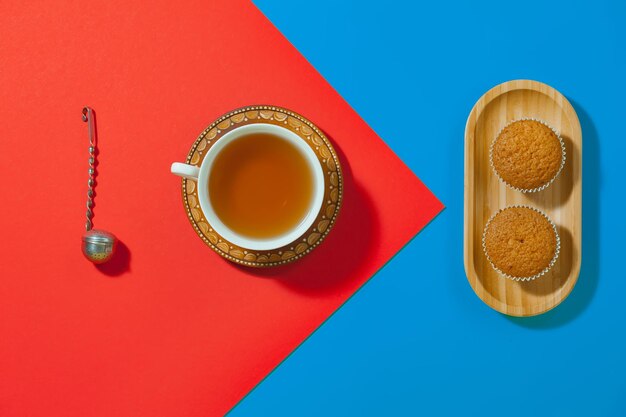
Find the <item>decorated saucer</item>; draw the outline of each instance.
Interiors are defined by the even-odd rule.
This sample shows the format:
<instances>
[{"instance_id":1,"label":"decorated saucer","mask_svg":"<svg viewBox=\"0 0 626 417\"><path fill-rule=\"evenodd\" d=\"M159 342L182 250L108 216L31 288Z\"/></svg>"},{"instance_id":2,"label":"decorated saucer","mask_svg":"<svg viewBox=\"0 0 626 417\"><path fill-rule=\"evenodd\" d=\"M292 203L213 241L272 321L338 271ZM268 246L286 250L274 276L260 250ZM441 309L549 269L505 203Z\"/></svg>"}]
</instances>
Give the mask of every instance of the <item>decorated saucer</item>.
<instances>
[{"instance_id":1,"label":"decorated saucer","mask_svg":"<svg viewBox=\"0 0 626 417\"><path fill-rule=\"evenodd\" d=\"M200 134L192 146L185 163L200 167L208 150L227 133L241 126L258 123L278 125L296 134L314 151L324 175L324 200L311 227L296 240L279 248L259 251L239 246L231 242L215 231L204 214L199 203L197 181L185 178L182 181L182 196L184 206L191 224L198 235L208 246L221 256L232 262L252 267L267 267L281 265L294 261L308 254L322 242L333 227L340 209L343 195L343 180L339 160L335 151L323 132L307 119L297 113L281 107L260 105L243 107L227 113L215 121Z\"/></svg>"}]
</instances>

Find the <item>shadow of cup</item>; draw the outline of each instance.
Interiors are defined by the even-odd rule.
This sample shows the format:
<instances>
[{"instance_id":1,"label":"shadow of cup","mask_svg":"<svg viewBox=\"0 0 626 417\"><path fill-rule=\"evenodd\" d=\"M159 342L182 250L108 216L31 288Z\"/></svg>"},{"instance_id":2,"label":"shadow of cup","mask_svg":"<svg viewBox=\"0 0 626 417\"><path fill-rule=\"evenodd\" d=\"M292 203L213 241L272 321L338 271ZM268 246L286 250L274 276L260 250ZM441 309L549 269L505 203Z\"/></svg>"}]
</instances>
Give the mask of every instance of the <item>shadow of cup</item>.
<instances>
[{"instance_id":1,"label":"shadow of cup","mask_svg":"<svg viewBox=\"0 0 626 417\"><path fill-rule=\"evenodd\" d=\"M274 279L294 291L312 296L330 293L359 279L361 270L376 247L379 236L379 219L373 202L364 188L355 181L350 168L349 160L336 143L331 141L341 163L344 190L342 205L334 227L323 242L308 255L290 264L263 269L257 269L233 264L248 275Z\"/></svg>"}]
</instances>

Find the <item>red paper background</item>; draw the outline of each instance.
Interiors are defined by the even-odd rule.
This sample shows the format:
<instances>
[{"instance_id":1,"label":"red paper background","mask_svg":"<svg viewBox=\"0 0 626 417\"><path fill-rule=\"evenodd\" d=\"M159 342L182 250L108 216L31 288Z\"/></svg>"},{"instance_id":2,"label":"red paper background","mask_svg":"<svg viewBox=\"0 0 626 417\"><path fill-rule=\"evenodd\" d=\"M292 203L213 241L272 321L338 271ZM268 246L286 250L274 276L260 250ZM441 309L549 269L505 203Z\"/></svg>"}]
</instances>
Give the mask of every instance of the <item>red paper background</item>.
<instances>
[{"instance_id":1,"label":"red paper background","mask_svg":"<svg viewBox=\"0 0 626 417\"><path fill-rule=\"evenodd\" d=\"M3 0L0 4L0 187L2 191L0 217L0 416L203 416L224 414L335 310L442 208L437 200L251 3L244 1L187 1L27 2ZM219 258L195 234L186 217L180 197L180 180L168 173L170 162L183 160L199 132L222 113L247 104L273 104L290 108L309 118L328 134L340 154L346 179L344 205L335 228L321 247L300 262L278 269L258 271L235 266ZM80 119L81 107L88 104L97 111L100 147L95 224L116 234L124 242L114 263L97 269L82 257L79 240L83 231L87 168L87 127ZM304 15L301 24L316 28ZM408 113L389 123L401 122Z\"/></svg>"}]
</instances>

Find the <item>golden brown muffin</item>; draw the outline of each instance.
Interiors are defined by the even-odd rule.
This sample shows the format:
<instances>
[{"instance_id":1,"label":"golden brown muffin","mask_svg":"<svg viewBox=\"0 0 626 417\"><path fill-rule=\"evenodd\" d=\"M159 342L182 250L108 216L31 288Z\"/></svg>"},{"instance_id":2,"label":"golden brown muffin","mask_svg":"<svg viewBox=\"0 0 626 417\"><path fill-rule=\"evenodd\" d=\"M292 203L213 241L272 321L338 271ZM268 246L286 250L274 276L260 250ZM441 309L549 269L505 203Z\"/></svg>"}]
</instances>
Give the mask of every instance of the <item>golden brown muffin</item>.
<instances>
[{"instance_id":1,"label":"golden brown muffin","mask_svg":"<svg viewBox=\"0 0 626 417\"><path fill-rule=\"evenodd\" d=\"M551 221L544 214L532 208L515 206L504 209L495 215L487 225L484 232L483 241L484 249L488 259L499 272L514 278L533 278L550 268L558 256L559 241L557 233Z\"/></svg>"},{"instance_id":2,"label":"golden brown muffin","mask_svg":"<svg viewBox=\"0 0 626 417\"><path fill-rule=\"evenodd\" d=\"M514 188L524 191L538 191L551 183L561 170L565 156L561 140L553 130L542 122L531 120L519 120L509 124L500 132L493 145L491 152L491 162L496 172L503 181Z\"/></svg>"}]
</instances>

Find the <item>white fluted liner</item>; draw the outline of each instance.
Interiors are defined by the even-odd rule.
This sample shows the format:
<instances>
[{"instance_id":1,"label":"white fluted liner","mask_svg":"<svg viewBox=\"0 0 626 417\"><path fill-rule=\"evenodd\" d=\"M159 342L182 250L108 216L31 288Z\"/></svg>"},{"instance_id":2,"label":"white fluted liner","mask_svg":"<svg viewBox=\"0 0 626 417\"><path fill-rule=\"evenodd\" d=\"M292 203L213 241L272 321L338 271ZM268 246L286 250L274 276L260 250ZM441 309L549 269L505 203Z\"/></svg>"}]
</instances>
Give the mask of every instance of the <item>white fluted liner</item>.
<instances>
[{"instance_id":1,"label":"white fluted liner","mask_svg":"<svg viewBox=\"0 0 626 417\"><path fill-rule=\"evenodd\" d=\"M527 117L513 120L506 124L498 133L492 142L490 147L489 154L490 164L492 169L495 173L499 180L514 190L524 193L529 193L541 191L550 186L559 175L563 169L566 159L566 154L565 143L557 130L543 120L535 118L525 118ZM523 120L530 120L538 122L544 125L553 131L556 135L561 145L562 155L561 164L558 171L550 181L537 188L529 189L521 189L510 184L503 179L495 168L493 161L493 149L498 138L504 129L514 123Z\"/></svg>"},{"instance_id":2,"label":"white fluted liner","mask_svg":"<svg viewBox=\"0 0 626 417\"><path fill-rule=\"evenodd\" d=\"M482 241L483 251L493 269L506 278L516 281L532 281L546 274L553 266L556 262L560 253L560 238L555 223L542 211L533 207L525 205L513 205L499 210L492 215L485 226L482 237ZM549 265L539 273L529 277L515 277L505 273L495 266L488 254L485 243L486 232L493 219L501 212L511 208L527 208L536 211L549 221L554 231L556 238L556 247L554 256Z\"/></svg>"}]
</instances>

